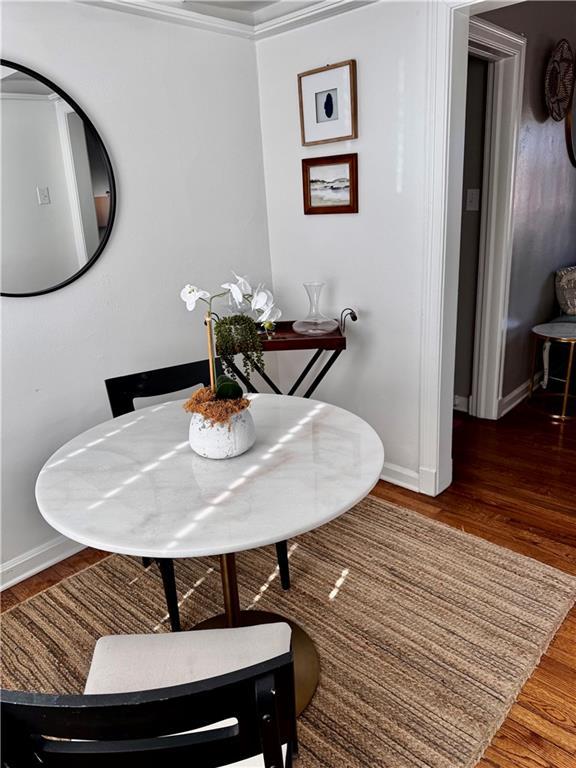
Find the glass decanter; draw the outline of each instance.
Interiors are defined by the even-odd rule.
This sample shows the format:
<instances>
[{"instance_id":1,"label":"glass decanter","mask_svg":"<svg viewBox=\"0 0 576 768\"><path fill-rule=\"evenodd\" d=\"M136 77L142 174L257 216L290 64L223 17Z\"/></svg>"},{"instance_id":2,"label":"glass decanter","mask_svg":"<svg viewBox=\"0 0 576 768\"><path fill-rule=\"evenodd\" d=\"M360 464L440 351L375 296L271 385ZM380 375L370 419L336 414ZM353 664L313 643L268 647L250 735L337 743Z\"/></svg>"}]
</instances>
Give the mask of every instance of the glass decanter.
<instances>
[{"instance_id":1,"label":"glass decanter","mask_svg":"<svg viewBox=\"0 0 576 768\"><path fill-rule=\"evenodd\" d=\"M308 296L310 305L308 315L302 320L295 321L292 326L293 330L300 334L317 336L325 334L335 330L338 326L337 321L329 318L322 314L319 309L319 302L321 293L325 283L323 282L307 282L303 284Z\"/></svg>"}]
</instances>

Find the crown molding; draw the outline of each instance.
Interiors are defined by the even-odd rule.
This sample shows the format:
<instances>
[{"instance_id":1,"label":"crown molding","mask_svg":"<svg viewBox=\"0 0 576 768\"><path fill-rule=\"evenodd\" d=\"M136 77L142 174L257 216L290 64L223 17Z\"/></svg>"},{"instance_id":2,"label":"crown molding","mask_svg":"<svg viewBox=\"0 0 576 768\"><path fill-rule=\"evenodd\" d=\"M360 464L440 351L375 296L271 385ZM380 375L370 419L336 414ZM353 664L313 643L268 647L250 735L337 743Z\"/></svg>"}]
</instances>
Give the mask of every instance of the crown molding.
<instances>
[{"instance_id":1,"label":"crown molding","mask_svg":"<svg viewBox=\"0 0 576 768\"><path fill-rule=\"evenodd\" d=\"M253 35L253 27L249 25L178 8L149 0L78 0L83 4L113 11L117 11L193 27L202 30L251 39Z\"/></svg>"},{"instance_id":2,"label":"crown molding","mask_svg":"<svg viewBox=\"0 0 576 768\"><path fill-rule=\"evenodd\" d=\"M278 34L375 3L382 0L324 0L274 19L253 25L220 18L164 4L155 0L76 0L83 4L114 11L118 11L193 27L199 29L248 39L257 40Z\"/></svg>"},{"instance_id":3,"label":"crown molding","mask_svg":"<svg viewBox=\"0 0 576 768\"><path fill-rule=\"evenodd\" d=\"M254 25L252 37L257 40L272 36L335 16L358 9L365 6L379 2L381 0L324 0L314 5L297 10L283 16Z\"/></svg>"}]
</instances>

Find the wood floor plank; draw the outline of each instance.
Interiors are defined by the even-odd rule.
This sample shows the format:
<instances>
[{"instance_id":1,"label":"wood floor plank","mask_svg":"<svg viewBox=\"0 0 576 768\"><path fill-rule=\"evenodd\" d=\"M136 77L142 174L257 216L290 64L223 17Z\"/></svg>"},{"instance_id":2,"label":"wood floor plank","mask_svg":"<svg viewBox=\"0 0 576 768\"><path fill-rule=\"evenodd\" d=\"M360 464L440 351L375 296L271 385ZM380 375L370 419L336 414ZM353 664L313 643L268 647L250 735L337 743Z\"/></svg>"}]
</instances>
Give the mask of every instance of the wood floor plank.
<instances>
[{"instance_id":1,"label":"wood floor plank","mask_svg":"<svg viewBox=\"0 0 576 768\"><path fill-rule=\"evenodd\" d=\"M570 698L576 701L576 671L554 659L547 653L541 660L539 665L533 674L533 678L537 679L547 684L549 687L558 692L565 698Z\"/></svg>"},{"instance_id":2,"label":"wood floor plank","mask_svg":"<svg viewBox=\"0 0 576 768\"><path fill-rule=\"evenodd\" d=\"M515 702L509 713L509 718L561 748L573 756L573 761L576 754L576 735L572 734L562 727L553 722L547 717L537 713Z\"/></svg>"},{"instance_id":3,"label":"wood floor plank","mask_svg":"<svg viewBox=\"0 0 576 768\"><path fill-rule=\"evenodd\" d=\"M524 707L533 711L576 736L576 703L565 697L561 693L557 693L535 679L530 679L525 685L519 698L519 703Z\"/></svg>"},{"instance_id":4,"label":"wood floor plank","mask_svg":"<svg viewBox=\"0 0 576 768\"><path fill-rule=\"evenodd\" d=\"M566 644L562 643L558 643L551 646L548 652L551 657L559 661L572 670L576 670L576 659L573 646L574 644L570 642Z\"/></svg>"},{"instance_id":5,"label":"wood floor plank","mask_svg":"<svg viewBox=\"0 0 576 768\"><path fill-rule=\"evenodd\" d=\"M544 763L539 763L531 760L523 759L515 745L509 746L508 742L504 739L495 739L486 750L484 757L492 768L550 768Z\"/></svg>"},{"instance_id":6,"label":"wood floor plank","mask_svg":"<svg viewBox=\"0 0 576 768\"><path fill-rule=\"evenodd\" d=\"M4 611L44 590L66 578L94 564L110 554L101 550L86 548L49 568L7 589L2 592L0 611Z\"/></svg>"},{"instance_id":7,"label":"wood floor plank","mask_svg":"<svg viewBox=\"0 0 576 768\"><path fill-rule=\"evenodd\" d=\"M546 765L552 766L555 768L574 768L574 756L520 724L515 722L509 718L504 724L494 739L494 743L502 745L499 739L501 735L544 760Z\"/></svg>"}]
</instances>

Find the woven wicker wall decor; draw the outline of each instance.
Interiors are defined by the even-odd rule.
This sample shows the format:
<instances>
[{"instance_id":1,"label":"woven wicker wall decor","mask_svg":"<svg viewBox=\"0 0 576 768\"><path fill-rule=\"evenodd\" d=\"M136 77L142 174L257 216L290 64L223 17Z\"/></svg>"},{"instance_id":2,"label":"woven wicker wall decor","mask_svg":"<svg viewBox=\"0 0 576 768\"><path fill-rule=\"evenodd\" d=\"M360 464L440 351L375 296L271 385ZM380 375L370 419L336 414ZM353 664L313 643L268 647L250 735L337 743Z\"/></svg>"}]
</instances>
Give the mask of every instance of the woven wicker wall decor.
<instances>
[{"instance_id":1,"label":"woven wicker wall decor","mask_svg":"<svg viewBox=\"0 0 576 768\"><path fill-rule=\"evenodd\" d=\"M566 117L574 85L574 57L571 46L566 39L562 39L557 44L550 57L545 76L545 95L546 105L550 115L555 121L561 121Z\"/></svg>"}]
</instances>

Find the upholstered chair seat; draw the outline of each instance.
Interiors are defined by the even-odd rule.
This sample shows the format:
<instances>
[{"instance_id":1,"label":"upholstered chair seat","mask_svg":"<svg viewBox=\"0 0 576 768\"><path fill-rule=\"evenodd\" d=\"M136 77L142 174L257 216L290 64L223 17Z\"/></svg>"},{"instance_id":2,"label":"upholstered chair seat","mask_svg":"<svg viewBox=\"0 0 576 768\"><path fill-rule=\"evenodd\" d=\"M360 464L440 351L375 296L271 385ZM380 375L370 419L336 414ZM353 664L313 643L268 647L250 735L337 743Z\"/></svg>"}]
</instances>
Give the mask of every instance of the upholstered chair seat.
<instances>
[{"instance_id":1,"label":"upholstered chair seat","mask_svg":"<svg viewBox=\"0 0 576 768\"><path fill-rule=\"evenodd\" d=\"M97 641L85 687L84 694L99 694L122 693L180 685L219 676L254 665L289 652L290 648L291 630L287 623L273 623L259 626L156 634L114 635L102 637Z\"/></svg>"}]
</instances>

